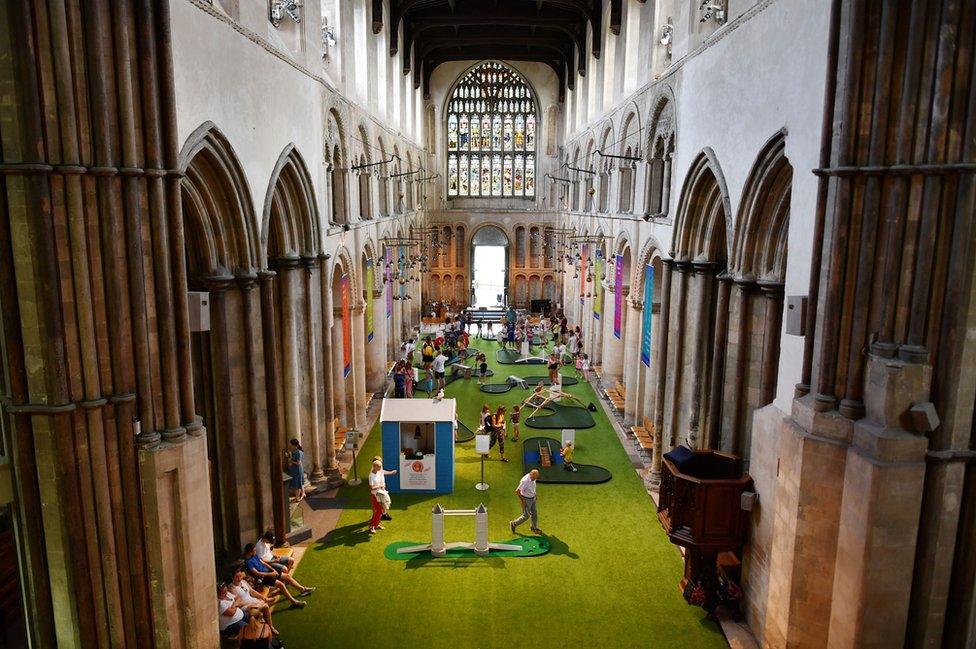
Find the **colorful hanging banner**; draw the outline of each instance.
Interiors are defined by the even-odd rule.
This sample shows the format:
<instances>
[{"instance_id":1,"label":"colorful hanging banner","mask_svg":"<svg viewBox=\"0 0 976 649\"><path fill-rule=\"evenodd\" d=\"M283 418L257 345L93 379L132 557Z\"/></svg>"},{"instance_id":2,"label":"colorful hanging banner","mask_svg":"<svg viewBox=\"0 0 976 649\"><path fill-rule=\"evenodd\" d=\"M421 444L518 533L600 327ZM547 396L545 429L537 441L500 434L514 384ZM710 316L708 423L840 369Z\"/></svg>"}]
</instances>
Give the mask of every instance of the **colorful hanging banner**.
<instances>
[{"instance_id":1,"label":"colorful hanging banner","mask_svg":"<svg viewBox=\"0 0 976 649\"><path fill-rule=\"evenodd\" d=\"M604 260L602 251L598 249L595 254L594 273L593 283L594 283L593 295L594 299L593 304L593 313L595 319L600 320L603 308L603 286L602 281Z\"/></svg>"},{"instance_id":2,"label":"colorful hanging banner","mask_svg":"<svg viewBox=\"0 0 976 649\"><path fill-rule=\"evenodd\" d=\"M373 289L374 283L374 268L372 259L367 259L365 275L365 299L366 339L367 343L371 342L374 336L374 293Z\"/></svg>"},{"instance_id":3,"label":"colorful hanging banner","mask_svg":"<svg viewBox=\"0 0 976 649\"><path fill-rule=\"evenodd\" d=\"M386 318L391 318L393 311L393 284L392 261L392 248L387 247L385 251L384 275L386 287L385 293L386 303Z\"/></svg>"},{"instance_id":4,"label":"colorful hanging banner","mask_svg":"<svg viewBox=\"0 0 976 649\"><path fill-rule=\"evenodd\" d=\"M580 277L579 300L580 304L583 305L586 291L587 264L588 260L588 244L583 244L581 251L580 268ZM581 311L581 316L583 315Z\"/></svg>"},{"instance_id":5,"label":"colorful hanging banner","mask_svg":"<svg viewBox=\"0 0 976 649\"><path fill-rule=\"evenodd\" d=\"M653 294L654 270L652 265L645 266L644 291L644 303L642 316L641 361L645 366L650 367L651 355L652 329Z\"/></svg>"},{"instance_id":6,"label":"colorful hanging banner","mask_svg":"<svg viewBox=\"0 0 976 649\"><path fill-rule=\"evenodd\" d=\"M613 333L615 338L621 339L621 331L623 308L623 295L622 291L623 283L623 255L616 255L614 289L614 324Z\"/></svg>"},{"instance_id":7,"label":"colorful hanging banner","mask_svg":"<svg viewBox=\"0 0 976 649\"><path fill-rule=\"evenodd\" d=\"M349 274L343 274L340 279L342 324L343 360L343 377L348 376L351 370L351 326Z\"/></svg>"},{"instance_id":8,"label":"colorful hanging banner","mask_svg":"<svg viewBox=\"0 0 976 649\"><path fill-rule=\"evenodd\" d=\"M406 294L406 282L402 281L405 279L405 268L406 264L405 259L405 250L403 246L399 246L398 250L399 286L399 295L402 300Z\"/></svg>"}]
</instances>

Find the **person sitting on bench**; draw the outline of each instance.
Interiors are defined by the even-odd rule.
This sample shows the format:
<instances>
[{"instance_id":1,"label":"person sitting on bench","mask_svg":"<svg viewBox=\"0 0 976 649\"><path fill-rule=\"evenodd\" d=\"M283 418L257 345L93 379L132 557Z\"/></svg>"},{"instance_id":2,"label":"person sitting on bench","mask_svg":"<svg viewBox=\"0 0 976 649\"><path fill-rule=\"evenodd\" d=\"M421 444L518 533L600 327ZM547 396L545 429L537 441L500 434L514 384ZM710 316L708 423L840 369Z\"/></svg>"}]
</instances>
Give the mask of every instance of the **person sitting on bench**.
<instances>
[{"instance_id":1,"label":"person sitting on bench","mask_svg":"<svg viewBox=\"0 0 976 649\"><path fill-rule=\"evenodd\" d=\"M290 572L294 565L295 561L292 557L280 556L275 555L272 550L275 544L274 531L268 530L262 536L255 544L255 553L264 561L280 572Z\"/></svg>"},{"instance_id":2,"label":"person sitting on bench","mask_svg":"<svg viewBox=\"0 0 976 649\"><path fill-rule=\"evenodd\" d=\"M307 603L297 599L288 592L287 585L291 585L300 590L299 596L303 597L313 593L316 587L306 587L300 584L291 574L278 571L255 554L254 544L247 544L244 549L244 556L245 566L251 577L264 586L277 588L279 592L289 600L294 607L303 608Z\"/></svg>"}]
</instances>

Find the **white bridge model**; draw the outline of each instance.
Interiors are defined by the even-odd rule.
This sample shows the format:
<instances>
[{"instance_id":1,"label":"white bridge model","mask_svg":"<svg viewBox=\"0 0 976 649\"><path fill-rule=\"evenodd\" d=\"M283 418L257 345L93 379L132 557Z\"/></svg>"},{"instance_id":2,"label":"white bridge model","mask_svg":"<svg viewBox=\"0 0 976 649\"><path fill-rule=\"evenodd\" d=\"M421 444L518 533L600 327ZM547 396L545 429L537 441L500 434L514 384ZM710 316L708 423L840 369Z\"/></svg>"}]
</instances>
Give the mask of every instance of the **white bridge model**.
<instances>
[{"instance_id":1,"label":"white bridge model","mask_svg":"<svg viewBox=\"0 0 976 649\"><path fill-rule=\"evenodd\" d=\"M432 510L432 540L430 544L403 547L398 549L397 553L416 553L430 550L432 557L444 557L448 549L473 549L478 556L485 556L489 554L489 550L504 550L515 551L522 550L522 546L513 544L494 543L488 542L488 511L484 504L480 504L476 509L466 509L446 510L436 503ZM459 542L444 543L444 516L474 516L476 526L475 543Z\"/></svg>"}]
</instances>

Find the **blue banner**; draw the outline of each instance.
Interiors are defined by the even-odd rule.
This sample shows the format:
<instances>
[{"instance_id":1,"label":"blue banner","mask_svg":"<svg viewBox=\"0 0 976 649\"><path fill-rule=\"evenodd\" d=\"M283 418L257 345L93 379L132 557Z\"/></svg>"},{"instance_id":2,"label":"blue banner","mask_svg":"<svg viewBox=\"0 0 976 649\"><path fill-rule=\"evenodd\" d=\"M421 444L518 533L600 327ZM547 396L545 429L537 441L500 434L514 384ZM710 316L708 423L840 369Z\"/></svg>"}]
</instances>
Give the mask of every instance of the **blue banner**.
<instances>
[{"instance_id":1,"label":"blue banner","mask_svg":"<svg viewBox=\"0 0 976 649\"><path fill-rule=\"evenodd\" d=\"M645 366L650 367L652 338L652 323L654 270L652 265L645 266L644 291L644 301L642 317L641 346L641 361Z\"/></svg>"}]
</instances>

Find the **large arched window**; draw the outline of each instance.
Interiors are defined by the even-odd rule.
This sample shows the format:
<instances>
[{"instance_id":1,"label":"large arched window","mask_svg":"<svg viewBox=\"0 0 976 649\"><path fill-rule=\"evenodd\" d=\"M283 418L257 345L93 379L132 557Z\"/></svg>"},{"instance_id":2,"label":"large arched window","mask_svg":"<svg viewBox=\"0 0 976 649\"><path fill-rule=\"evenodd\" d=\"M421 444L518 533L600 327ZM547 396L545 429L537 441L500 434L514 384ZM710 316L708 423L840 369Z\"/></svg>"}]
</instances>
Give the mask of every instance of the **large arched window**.
<instances>
[{"instance_id":1,"label":"large arched window","mask_svg":"<svg viewBox=\"0 0 976 649\"><path fill-rule=\"evenodd\" d=\"M535 197L536 106L531 89L519 74L500 62L486 61L473 68L463 76L455 88L448 105L447 116L447 163L448 197Z\"/></svg>"}]
</instances>

